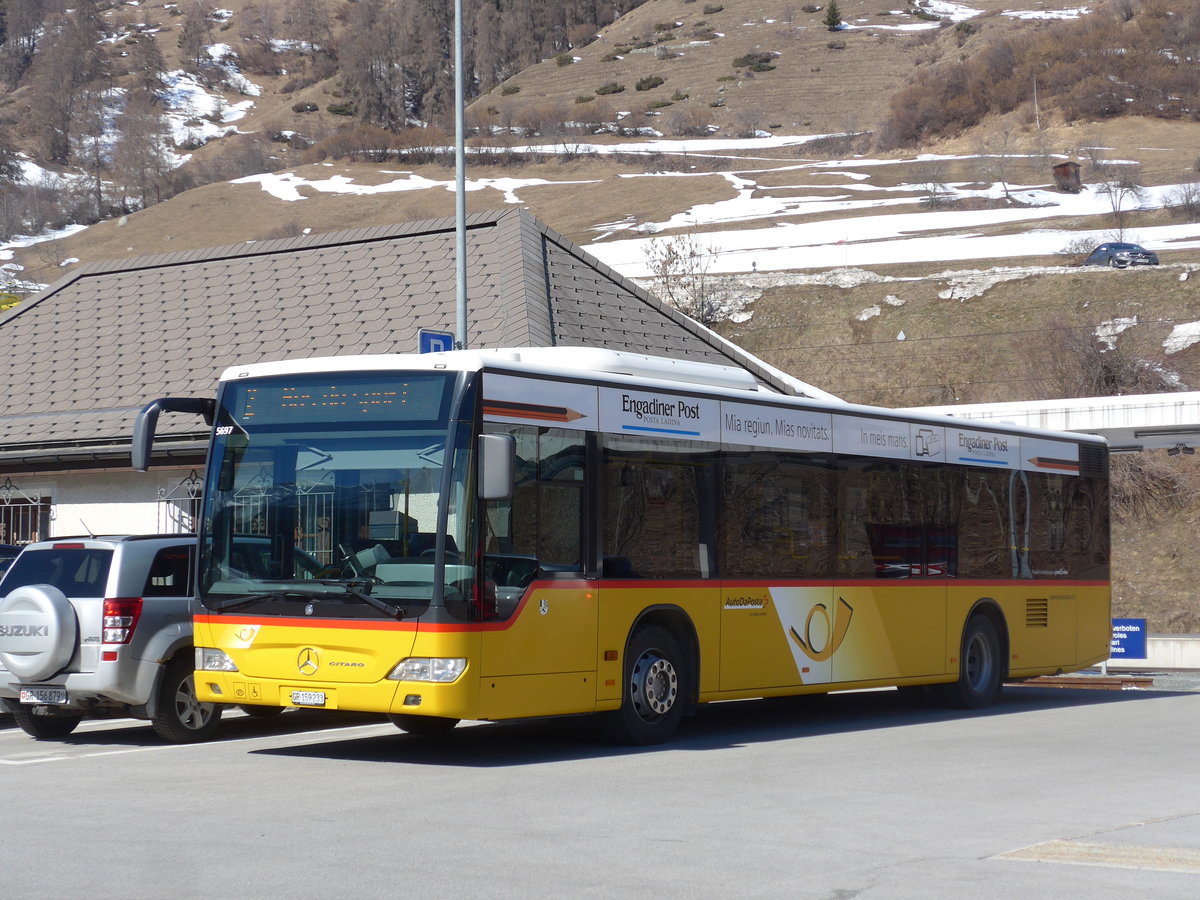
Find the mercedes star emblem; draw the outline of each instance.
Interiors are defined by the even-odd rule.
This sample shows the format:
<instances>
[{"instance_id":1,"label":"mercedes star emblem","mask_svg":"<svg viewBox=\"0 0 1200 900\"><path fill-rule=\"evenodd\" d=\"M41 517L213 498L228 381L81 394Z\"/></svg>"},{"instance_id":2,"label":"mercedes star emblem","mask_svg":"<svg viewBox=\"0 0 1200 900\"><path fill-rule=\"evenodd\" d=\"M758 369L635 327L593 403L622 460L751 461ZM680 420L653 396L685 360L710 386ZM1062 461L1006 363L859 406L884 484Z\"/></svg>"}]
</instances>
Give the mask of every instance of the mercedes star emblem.
<instances>
[{"instance_id":1,"label":"mercedes star emblem","mask_svg":"<svg viewBox=\"0 0 1200 900\"><path fill-rule=\"evenodd\" d=\"M298 670L303 674L308 675L314 674L319 669L319 659L317 651L309 646L301 650L298 656L297 661Z\"/></svg>"}]
</instances>

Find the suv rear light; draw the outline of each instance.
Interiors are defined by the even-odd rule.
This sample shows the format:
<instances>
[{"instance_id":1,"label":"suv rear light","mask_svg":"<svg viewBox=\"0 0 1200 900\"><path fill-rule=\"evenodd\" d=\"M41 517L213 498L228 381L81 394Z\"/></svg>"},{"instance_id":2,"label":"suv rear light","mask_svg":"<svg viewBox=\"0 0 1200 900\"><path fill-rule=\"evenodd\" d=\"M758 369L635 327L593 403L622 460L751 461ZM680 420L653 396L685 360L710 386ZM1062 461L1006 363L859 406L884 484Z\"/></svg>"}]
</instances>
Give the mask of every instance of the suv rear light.
<instances>
[{"instance_id":1,"label":"suv rear light","mask_svg":"<svg viewBox=\"0 0 1200 900\"><path fill-rule=\"evenodd\" d=\"M139 598L125 598L105 599L103 603L103 632L102 641L106 644L126 644L131 640L140 615L143 599Z\"/></svg>"},{"instance_id":2,"label":"suv rear light","mask_svg":"<svg viewBox=\"0 0 1200 900\"><path fill-rule=\"evenodd\" d=\"M53 545L53 549L85 549L84 544L80 543L57 543Z\"/></svg>"}]
</instances>

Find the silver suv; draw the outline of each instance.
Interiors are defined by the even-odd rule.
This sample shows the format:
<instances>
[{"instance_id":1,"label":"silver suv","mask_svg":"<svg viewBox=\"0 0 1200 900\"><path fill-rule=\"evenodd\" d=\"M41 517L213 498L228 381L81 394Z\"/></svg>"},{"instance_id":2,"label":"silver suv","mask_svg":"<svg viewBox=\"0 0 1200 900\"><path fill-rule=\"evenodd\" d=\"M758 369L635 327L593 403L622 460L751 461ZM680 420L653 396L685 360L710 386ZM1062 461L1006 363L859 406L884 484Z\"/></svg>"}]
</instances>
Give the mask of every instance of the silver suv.
<instances>
[{"instance_id":1,"label":"silver suv","mask_svg":"<svg viewBox=\"0 0 1200 900\"><path fill-rule=\"evenodd\" d=\"M176 743L203 741L213 735L221 714L220 707L196 702L193 678L194 659L190 603L196 546L194 535L64 538L26 545L0 581L0 698L23 730L37 739L60 739L70 734L85 716L129 715L150 720L161 739Z\"/></svg>"}]
</instances>

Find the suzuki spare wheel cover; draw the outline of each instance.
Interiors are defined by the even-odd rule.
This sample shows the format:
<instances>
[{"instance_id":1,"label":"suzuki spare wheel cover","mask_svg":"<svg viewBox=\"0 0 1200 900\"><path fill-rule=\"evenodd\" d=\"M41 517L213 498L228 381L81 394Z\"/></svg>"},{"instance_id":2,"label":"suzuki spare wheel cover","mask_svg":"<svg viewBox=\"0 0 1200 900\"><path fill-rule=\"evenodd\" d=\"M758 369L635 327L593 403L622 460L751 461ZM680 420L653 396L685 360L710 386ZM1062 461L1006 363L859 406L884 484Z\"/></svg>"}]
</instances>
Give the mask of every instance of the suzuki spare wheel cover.
<instances>
[{"instance_id":1,"label":"suzuki spare wheel cover","mask_svg":"<svg viewBox=\"0 0 1200 900\"><path fill-rule=\"evenodd\" d=\"M71 659L76 641L76 621L73 607L62 592L52 586L42 584L17 588L0 600L0 663L19 679L34 680L46 678L58 671Z\"/></svg>"}]
</instances>

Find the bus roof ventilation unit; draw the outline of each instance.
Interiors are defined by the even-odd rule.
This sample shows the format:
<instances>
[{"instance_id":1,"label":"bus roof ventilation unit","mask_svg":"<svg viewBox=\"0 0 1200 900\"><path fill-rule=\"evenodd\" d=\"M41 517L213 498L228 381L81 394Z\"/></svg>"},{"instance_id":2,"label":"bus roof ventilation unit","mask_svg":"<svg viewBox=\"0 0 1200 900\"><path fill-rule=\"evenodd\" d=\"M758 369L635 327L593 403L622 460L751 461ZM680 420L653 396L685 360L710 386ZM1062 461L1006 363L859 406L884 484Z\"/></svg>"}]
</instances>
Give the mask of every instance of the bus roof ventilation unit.
<instances>
[{"instance_id":1,"label":"bus roof ventilation unit","mask_svg":"<svg viewBox=\"0 0 1200 900\"><path fill-rule=\"evenodd\" d=\"M669 381L720 387L735 390L758 391L761 385L752 373L738 367L660 357L601 348L557 346L545 348L521 348L515 351L503 350L495 353L499 359L580 371L654 378Z\"/></svg>"}]
</instances>

